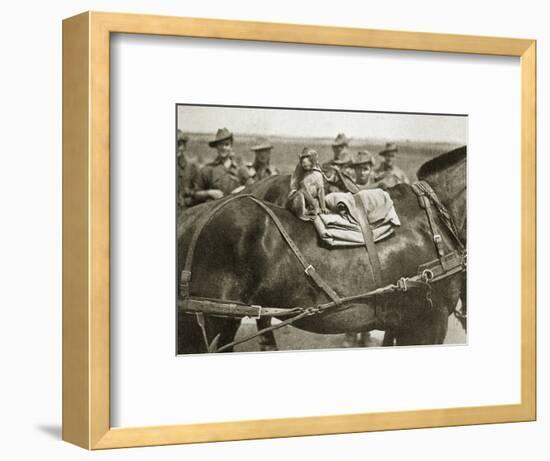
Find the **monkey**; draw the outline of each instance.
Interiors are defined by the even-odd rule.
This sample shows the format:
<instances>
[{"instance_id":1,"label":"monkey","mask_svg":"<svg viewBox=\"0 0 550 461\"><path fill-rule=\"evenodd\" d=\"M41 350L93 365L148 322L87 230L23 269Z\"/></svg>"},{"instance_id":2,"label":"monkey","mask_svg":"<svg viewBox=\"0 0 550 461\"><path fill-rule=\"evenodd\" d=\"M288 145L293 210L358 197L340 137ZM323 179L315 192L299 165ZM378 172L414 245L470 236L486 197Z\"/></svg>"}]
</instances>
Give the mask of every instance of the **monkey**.
<instances>
[{"instance_id":1,"label":"monkey","mask_svg":"<svg viewBox=\"0 0 550 461\"><path fill-rule=\"evenodd\" d=\"M306 147L300 154L298 164L291 179L289 199L287 206L296 216L303 220L313 220L317 215L328 213L325 200L324 182L325 178L318 164L317 153L315 150Z\"/></svg>"}]
</instances>

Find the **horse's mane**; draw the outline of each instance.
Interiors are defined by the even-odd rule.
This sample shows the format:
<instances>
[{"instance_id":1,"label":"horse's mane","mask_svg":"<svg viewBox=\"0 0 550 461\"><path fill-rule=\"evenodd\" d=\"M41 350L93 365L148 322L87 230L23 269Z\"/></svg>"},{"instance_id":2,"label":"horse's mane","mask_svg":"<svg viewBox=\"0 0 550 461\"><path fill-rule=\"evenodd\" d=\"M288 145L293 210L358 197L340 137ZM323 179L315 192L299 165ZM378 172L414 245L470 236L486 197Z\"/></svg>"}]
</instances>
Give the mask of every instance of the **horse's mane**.
<instances>
[{"instance_id":1,"label":"horse's mane","mask_svg":"<svg viewBox=\"0 0 550 461\"><path fill-rule=\"evenodd\" d=\"M462 146L451 151L440 155L424 163L417 172L417 179L422 180L433 174L441 171L457 164L466 159L466 146Z\"/></svg>"}]
</instances>

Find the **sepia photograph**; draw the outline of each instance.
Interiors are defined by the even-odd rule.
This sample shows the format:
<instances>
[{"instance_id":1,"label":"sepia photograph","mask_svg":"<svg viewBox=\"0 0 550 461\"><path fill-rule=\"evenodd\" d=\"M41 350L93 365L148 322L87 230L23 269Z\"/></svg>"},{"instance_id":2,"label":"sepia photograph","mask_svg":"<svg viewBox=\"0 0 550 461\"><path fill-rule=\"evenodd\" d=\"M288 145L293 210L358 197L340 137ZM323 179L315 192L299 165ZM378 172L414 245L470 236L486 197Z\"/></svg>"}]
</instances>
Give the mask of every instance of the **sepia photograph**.
<instances>
[{"instance_id":1,"label":"sepia photograph","mask_svg":"<svg viewBox=\"0 0 550 461\"><path fill-rule=\"evenodd\" d=\"M176 264L177 291L176 316L176 354L361 348L397 346L467 345L467 278L466 263L468 115L460 114L399 113L301 108L275 108L176 104L175 162Z\"/></svg>"}]
</instances>

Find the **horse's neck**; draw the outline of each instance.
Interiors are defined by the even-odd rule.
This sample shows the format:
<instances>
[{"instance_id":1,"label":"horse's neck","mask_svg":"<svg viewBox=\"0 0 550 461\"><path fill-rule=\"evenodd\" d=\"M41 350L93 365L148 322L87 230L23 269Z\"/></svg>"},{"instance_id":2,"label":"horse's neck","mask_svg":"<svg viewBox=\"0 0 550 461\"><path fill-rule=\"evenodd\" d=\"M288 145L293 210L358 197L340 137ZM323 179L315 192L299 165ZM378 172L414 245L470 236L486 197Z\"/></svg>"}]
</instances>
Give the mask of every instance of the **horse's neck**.
<instances>
[{"instance_id":1,"label":"horse's neck","mask_svg":"<svg viewBox=\"0 0 550 461\"><path fill-rule=\"evenodd\" d=\"M436 193L439 199L448 210L459 231L462 242L466 241L466 161L440 172L435 173L425 178Z\"/></svg>"}]
</instances>

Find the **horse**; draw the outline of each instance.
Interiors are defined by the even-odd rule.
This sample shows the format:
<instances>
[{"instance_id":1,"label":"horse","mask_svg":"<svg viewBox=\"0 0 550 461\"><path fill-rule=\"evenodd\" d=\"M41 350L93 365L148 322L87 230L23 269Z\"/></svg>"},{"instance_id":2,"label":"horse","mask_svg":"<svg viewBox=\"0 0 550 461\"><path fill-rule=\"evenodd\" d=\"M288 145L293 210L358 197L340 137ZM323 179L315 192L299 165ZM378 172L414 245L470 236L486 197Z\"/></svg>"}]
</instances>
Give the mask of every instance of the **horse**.
<instances>
[{"instance_id":1,"label":"horse","mask_svg":"<svg viewBox=\"0 0 550 461\"><path fill-rule=\"evenodd\" d=\"M311 283L269 216L253 200L236 199L223 198L228 202L203 228L196 245L189 288L190 296L233 301L246 304L290 308L298 306L315 306L329 301L327 294ZM397 345L417 345L442 344L447 333L448 317L454 310L463 288L463 274L458 272L432 284L430 304L422 290L409 290L356 301L342 309L335 309L297 320L293 326L308 331L325 334L358 333L375 329L392 331ZM438 258L430 226L416 195L410 185L400 184L388 190L402 224L392 236L378 243L377 248L382 270L382 284L390 284L405 276L416 274L419 265ZM367 292L374 288L371 268L366 253L355 248L330 249L319 244L316 233L311 223L301 221L283 207L263 202L275 215L308 261L340 297ZM420 167L417 176L429 184L448 211L458 232L458 237L465 245L466 239L466 146L431 159ZM200 329L196 317L180 310L178 314L178 353L207 352L207 344L216 338L220 345L231 343L240 324L240 319L205 315ZM192 235L202 216L220 205L218 200L185 211L178 239L178 275L184 266ZM451 234L444 231L441 236L443 244L448 249L456 248Z\"/></svg>"},{"instance_id":2,"label":"horse","mask_svg":"<svg viewBox=\"0 0 550 461\"><path fill-rule=\"evenodd\" d=\"M247 187L242 193L248 193L260 199L283 207L287 207L290 190L290 179L291 175L276 175L264 179ZM354 193L363 188L359 186L350 178L346 178L336 170L337 175L333 179L332 185L340 190ZM361 332L363 333L347 335L344 341L345 347L362 347L367 344L370 337L367 332ZM277 350L277 346L275 337L272 331L267 331L259 336L260 351L270 351ZM267 328L271 323L271 319L265 318L256 320L258 330Z\"/></svg>"},{"instance_id":3,"label":"horse","mask_svg":"<svg viewBox=\"0 0 550 461\"><path fill-rule=\"evenodd\" d=\"M247 187L244 193L249 193L260 199L282 206L286 206L288 197L290 190L290 175L277 175L265 179ZM339 180L336 184L342 191L346 191L354 193L359 190L378 187L387 190L396 185L394 181L389 185L383 180L375 184L371 184L364 186L358 185L354 183L350 184L349 180L343 181L341 175ZM463 283L460 298L460 310L455 311L456 316L462 327L466 331L467 327L466 320L467 313L466 282L466 274L464 271L463 276ZM270 330L259 337L261 350L277 350L275 337ZM364 332L365 334L346 336L346 347L363 347L369 339L368 332ZM383 346L392 346L395 342L394 332L386 331L382 343ZM270 323L270 319L261 319L257 321L258 329L267 327Z\"/></svg>"}]
</instances>

